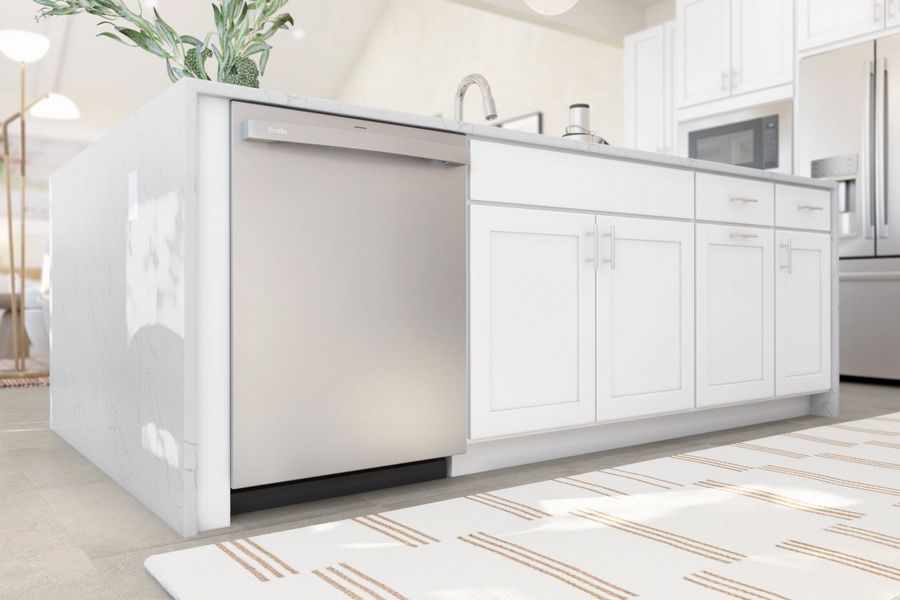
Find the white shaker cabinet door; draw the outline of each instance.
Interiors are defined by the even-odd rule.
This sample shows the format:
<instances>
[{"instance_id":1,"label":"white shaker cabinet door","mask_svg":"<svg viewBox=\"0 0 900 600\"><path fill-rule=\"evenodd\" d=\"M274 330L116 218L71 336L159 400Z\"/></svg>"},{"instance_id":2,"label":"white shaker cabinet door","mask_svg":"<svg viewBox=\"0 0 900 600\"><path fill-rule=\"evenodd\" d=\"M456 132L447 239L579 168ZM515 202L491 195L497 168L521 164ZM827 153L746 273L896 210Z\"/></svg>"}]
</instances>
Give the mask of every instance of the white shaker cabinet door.
<instances>
[{"instance_id":1,"label":"white shaker cabinet door","mask_svg":"<svg viewBox=\"0 0 900 600\"><path fill-rule=\"evenodd\" d=\"M694 403L694 224L629 218L598 217L598 233L599 255L597 283L597 392L598 420L625 418L691 409Z\"/></svg>"},{"instance_id":2,"label":"white shaker cabinet door","mask_svg":"<svg viewBox=\"0 0 900 600\"><path fill-rule=\"evenodd\" d=\"M701 407L774 397L774 231L765 229L697 224L697 406Z\"/></svg>"},{"instance_id":3,"label":"white shaker cabinet door","mask_svg":"<svg viewBox=\"0 0 900 600\"><path fill-rule=\"evenodd\" d=\"M626 146L637 149L653 152L664 152L667 141L666 128L668 122L666 100L666 30L664 25L659 25L626 37L624 43L625 63L625 94Z\"/></svg>"},{"instance_id":4,"label":"white shaker cabinet door","mask_svg":"<svg viewBox=\"0 0 900 600\"><path fill-rule=\"evenodd\" d=\"M595 422L594 353L595 269L594 216L577 213L472 205L470 216L471 437L477 439L571 426Z\"/></svg>"},{"instance_id":5,"label":"white shaker cabinet door","mask_svg":"<svg viewBox=\"0 0 900 600\"><path fill-rule=\"evenodd\" d=\"M679 0L677 7L677 21L680 27L678 34L678 62L677 103L679 108L728 97L731 93L730 26L730 0Z\"/></svg>"},{"instance_id":6,"label":"white shaker cabinet door","mask_svg":"<svg viewBox=\"0 0 900 600\"><path fill-rule=\"evenodd\" d=\"M797 49L801 51L823 45L844 40L883 29L885 25L885 4L895 0L797 0Z\"/></svg>"},{"instance_id":7,"label":"white shaker cabinet door","mask_svg":"<svg viewBox=\"0 0 900 600\"><path fill-rule=\"evenodd\" d=\"M829 234L780 231L776 235L777 246L776 303L776 394L780 396L821 391L831 388L831 240Z\"/></svg>"},{"instance_id":8,"label":"white shaker cabinet door","mask_svg":"<svg viewBox=\"0 0 900 600\"><path fill-rule=\"evenodd\" d=\"M732 94L746 93L788 83L793 80L794 47L793 18L793 0L731 0L731 48L731 88Z\"/></svg>"}]
</instances>

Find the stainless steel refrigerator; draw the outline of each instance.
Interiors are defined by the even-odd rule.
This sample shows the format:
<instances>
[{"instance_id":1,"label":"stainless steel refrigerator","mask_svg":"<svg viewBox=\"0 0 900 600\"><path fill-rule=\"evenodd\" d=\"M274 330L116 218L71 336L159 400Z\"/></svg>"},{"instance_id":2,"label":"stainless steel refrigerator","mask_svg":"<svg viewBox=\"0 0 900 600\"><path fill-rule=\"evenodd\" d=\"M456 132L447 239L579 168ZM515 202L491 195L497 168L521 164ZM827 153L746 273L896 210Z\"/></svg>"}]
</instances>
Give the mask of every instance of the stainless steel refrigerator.
<instances>
[{"instance_id":1,"label":"stainless steel refrigerator","mask_svg":"<svg viewBox=\"0 0 900 600\"><path fill-rule=\"evenodd\" d=\"M893 36L808 57L800 61L797 108L798 155L796 169L798 174L831 179L839 183L840 279L840 369L842 375L863 378L900 380L900 36Z\"/></svg>"}]
</instances>

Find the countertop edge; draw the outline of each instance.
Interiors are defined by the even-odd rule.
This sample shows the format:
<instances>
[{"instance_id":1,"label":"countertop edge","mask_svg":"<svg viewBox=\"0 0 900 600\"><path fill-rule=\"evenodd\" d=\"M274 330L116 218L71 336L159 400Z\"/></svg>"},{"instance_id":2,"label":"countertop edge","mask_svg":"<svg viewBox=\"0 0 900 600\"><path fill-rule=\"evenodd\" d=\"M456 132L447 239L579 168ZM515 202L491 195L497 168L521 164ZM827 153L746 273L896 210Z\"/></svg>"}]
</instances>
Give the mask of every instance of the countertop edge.
<instances>
[{"instance_id":1,"label":"countertop edge","mask_svg":"<svg viewBox=\"0 0 900 600\"><path fill-rule=\"evenodd\" d=\"M449 119L417 115L264 89L252 88L195 79L182 79L170 88L182 88L200 95L289 107L463 134L484 140L506 142L630 161L718 174L765 180L781 183L831 190L837 187L833 182L700 160L659 154L614 146L584 143L550 136L503 129L477 123L459 122Z\"/></svg>"}]
</instances>

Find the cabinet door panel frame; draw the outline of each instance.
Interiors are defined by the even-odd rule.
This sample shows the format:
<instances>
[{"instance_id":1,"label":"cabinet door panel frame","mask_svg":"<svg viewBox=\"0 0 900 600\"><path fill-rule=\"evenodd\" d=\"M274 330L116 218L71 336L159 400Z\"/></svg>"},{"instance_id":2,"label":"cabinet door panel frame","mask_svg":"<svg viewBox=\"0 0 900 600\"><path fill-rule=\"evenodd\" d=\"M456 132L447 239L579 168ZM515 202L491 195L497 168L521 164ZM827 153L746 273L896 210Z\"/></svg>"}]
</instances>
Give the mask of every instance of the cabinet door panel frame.
<instances>
[{"instance_id":1,"label":"cabinet door panel frame","mask_svg":"<svg viewBox=\"0 0 900 600\"><path fill-rule=\"evenodd\" d=\"M600 247L597 282L597 419L601 421L688 410L694 408L694 224L618 217L597 217ZM654 351L667 348L673 353L653 356ZM677 288L674 294L665 294L667 286ZM656 378L650 376L649 369L657 369ZM630 325L635 327L630 331L621 331ZM642 325L648 327L647 331L640 331ZM642 313L647 321L640 323ZM675 281L665 279L674 275Z\"/></svg>"},{"instance_id":2,"label":"cabinet door panel frame","mask_svg":"<svg viewBox=\"0 0 900 600\"><path fill-rule=\"evenodd\" d=\"M791 231L777 231L776 236L776 336L775 357L776 395L783 396L823 391L831 388L831 238L829 233L810 233ZM802 300L802 310L795 305Z\"/></svg>"},{"instance_id":3,"label":"cabinet door panel frame","mask_svg":"<svg viewBox=\"0 0 900 600\"><path fill-rule=\"evenodd\" d=\"M697 224L696 274L697 288L696 304L697 314L697 360L696 407L703 407L774 398L774 336L775 332L774 297L774 230L768 229ZM716 247L738 249L752 248L759 251L759 280L743 282L746 287L745 293L759 294L759 324L762 329L758 332L760 344L755 360L759 361L759 376L754 376L714 373L714 360L727 370L737 371L742 369L743 365L722 363L729 358L717 353L712 342L713 336L724 336L734 343L741 343L731 332L719 329L713 321L713 310L727 314L732 308L728 302L736 299L726 297L733 290L717 290L725 298L712 298L713 290L710 283L711 249ZM722 377L734 377L730 380L713 380Z\"/></svg>"},{"instance_id":4,"label":"cabinet door panel frame","mask_svg":"<svg viewBox=\"0 0 900 600\"><path fill-rule=\"evenodd\" d=\"M471 391L470 438L480 439L539 431L592 423L596 420L594 361L595 323L594 215L582 213L479 205L471 205L470 210L470 378ZM530 370L498 361L495 352L514 352L509 344L520 343L531 334L535 337L524 343L546 343L548 314L527 316L527 312L539 304L540 298L523 298L520 318L528 318L511 329L507 325L505 332L516 339L496 339L504 330L496 331L498 319L518 318L508 314L517 307L507 306L503 315L498 314L494 297L494 283L505 286L504 294L531 293L539 282L527 280L529 273L520 265L505 263L510 270L520 269L518 273L505 273L506 280L494 271L494 262L503 258L493 242L507 235L522 236L516 242L518 251L505 253L505 260L515 260L517 253L526 261L527 243L545 241L557 249L570 240L575 245L575 273L577 289L569 307L577 313L558 317L575 319L575 329L577 364L572 366L574 397L552 397L556 390L550 392L543 403L536 397L548 390L542 389L531 399L523 397L531 391L515 381L519 372ZM550 387L559 382L560 375L549 366L546 373L532 371L521 374L535 378L536 387ZM519 400L514 395L522 393L522 407L507 406ZM536 323L532 332L524 331L529 323ZM542 375L558 379L541 381ZM560 267L572 268L571 262ZM525 300L533 301L530 308ZM523 236L534 236L531 241Z\"/></svg>"}]
</instances>

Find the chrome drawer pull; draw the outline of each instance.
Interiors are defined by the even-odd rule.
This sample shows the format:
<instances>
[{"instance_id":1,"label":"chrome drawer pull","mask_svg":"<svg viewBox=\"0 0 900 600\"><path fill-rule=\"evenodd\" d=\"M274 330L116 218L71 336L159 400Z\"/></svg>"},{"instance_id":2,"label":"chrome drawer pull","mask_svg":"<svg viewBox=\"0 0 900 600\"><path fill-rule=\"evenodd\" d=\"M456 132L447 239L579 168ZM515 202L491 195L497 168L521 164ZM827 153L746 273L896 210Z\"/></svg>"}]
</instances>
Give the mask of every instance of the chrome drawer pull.
<instances>
[{"instance_id":1,"label":"chrome drawer pull","mask_svg":"<svg viewBox=\"0 0 900 600\"><path fill-rule=\"evenodd\" d=\"M729 233L730 237L736 239L752 239L759 238L759 234L736 233Z\"/></svg>"},{"instance_id":2,"label":"chrome drawer pull","mask_svg":"<svg viewBox=\"0 0 900 600\"><path fill-rule=\"evenodd\" d=\"M739 197L731 197L730 200L731 202L752 203L760 203L759 199Z\"/></svg>"},{"instance_id":3,"label":"chrome drawer pull","mask_svg":"<svg viewBox=\"0 0 900 600\"><path fill-rule=\"evenodd\" d=\"M819 211L825 210L824 209L824 207L811 205L799 205L797 210Z\"/></svg>"}]
</instances>

